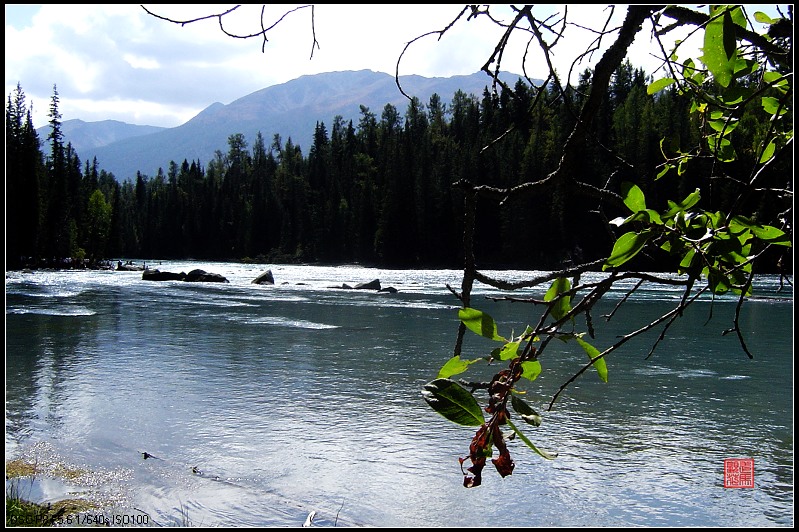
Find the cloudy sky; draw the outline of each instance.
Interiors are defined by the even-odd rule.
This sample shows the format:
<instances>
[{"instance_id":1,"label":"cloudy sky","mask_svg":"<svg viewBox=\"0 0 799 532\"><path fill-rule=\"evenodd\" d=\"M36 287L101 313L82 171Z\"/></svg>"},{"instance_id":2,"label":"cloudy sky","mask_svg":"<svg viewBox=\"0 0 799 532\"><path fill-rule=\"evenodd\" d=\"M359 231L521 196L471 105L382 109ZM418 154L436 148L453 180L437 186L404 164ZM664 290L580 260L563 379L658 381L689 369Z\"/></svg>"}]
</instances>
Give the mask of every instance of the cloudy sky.
<instances>
[{"instance_id":1,"label":"cloudy sky","mask_svg":"<svg viewBox=\"0 0 799 532\"><path fill-rule=\"evenodd\" d=\"M311 74L334 71L369 69L394 75L398 57L407 43L419 35L445 28L460 12L463 5L318 5L314 11L314 27L310 7L291 12L267 34L268 43L259 38L235 39L223 35L216 18L181 26L151 16L139 5L5 5L5 92L8 97L20 83L29 104L33 104L35 126L45 126L54 84L58 89L62 120L77 119L92 121L111 119L134 124L174 127L185 122L216 101L226 104L260 89ZM439 41L431 35L413 45L400 64L400 74L416 74L429 77L469 74L479 71L502 33L495 25L463 19ZM232 5L145 5L152 13L176 20L186 20L222 12ZM239 35L260 31L261 5L243 6L225 18L227 29ZM577 26L558 49L559 72L564 75L576 54L587 47ZM568 5L573 21L594 27L607 18L607 5ZM648 55L652 49L648 39L637 43L630 61L651 73L656 64ZM271 26L296 5L268 5L263 18L266 26ZM520 51L503 61L504 70L521 74ZM543 60L528 61L528 76L544 78ZM564 8L560 5L535 6L538 16ZM314 33L319 44L311 56ZM577 71L593 66L586 60Z\"/></svg>"}]
</instances>

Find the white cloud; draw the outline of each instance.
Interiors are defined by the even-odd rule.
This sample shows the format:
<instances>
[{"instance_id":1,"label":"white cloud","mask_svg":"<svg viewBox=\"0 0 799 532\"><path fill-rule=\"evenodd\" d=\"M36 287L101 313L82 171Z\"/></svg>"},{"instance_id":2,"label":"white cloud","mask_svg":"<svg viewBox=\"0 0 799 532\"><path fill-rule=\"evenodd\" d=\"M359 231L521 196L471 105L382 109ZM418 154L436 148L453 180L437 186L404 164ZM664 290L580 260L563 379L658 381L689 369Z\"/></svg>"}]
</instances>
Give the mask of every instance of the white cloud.
<instances>
[{"instance_id":1,"label":"white cloud","mask_svg":"<svg viewBox=\"0 0 799 532\"><path fill-rule=\"evenodd\" d=\"M160 63L157 59L139 56L129 53L123 54L123 58L133 69L142 69L151 70L160 68Z\"/></svg>"}]
</instances>

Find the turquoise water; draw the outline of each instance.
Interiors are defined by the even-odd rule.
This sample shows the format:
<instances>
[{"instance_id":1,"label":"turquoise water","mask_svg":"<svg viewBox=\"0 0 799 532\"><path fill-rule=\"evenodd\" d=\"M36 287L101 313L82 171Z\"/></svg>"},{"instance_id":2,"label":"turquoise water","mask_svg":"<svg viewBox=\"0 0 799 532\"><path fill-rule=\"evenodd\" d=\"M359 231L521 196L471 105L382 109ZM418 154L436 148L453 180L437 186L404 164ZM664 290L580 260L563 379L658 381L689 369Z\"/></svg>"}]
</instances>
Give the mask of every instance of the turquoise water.
<instances>
[{"instance_id":1,"label":"turquoise water","mask_svg":"<svg viewBox=\"0 0 799 532\"><path fill-rule=\"evenodd\" d=\"M542 426L526 432L538 446L559 453L555 461L540 459L518 440L509 445L517 469L503 480L488 465L482 487L464 489L458 458L466 456L474 430L453 425L428 408L419 392L451 355L457 331L457 302L445 285L460 286L460 272L385 270L355 267L273 266L275 286L251 284L266 266L182 262L148 263L163 270L178 272L198 267L228 277L229 284L142 281L140 272L10 272L6 278L6 457L35 458L45 469L66 466L86 473L68 481L45 475L21 489L44 501L78 493L98 501L108 514L147 516L151 525L256 526L299 526L313 510L320 526L793 526L793 292L777 292L777 278L759 279L758 296L745 305L739 320L754 360L744 355L735 336L720 333L732 325L734 301L698 302L673 327L648 360L657 333L634 339L608 358L609 383L589 372L564 391L551 412L544 410L561 383L582 366L586 354L570 345L550 346L541 361L545 371L530 388L526 399L545 415ZM648 323L675 302L676 292L661 289L643 291L605 323L600 314L610 312L621 292L595 314L596 346L606 346L631 327ZM479 284L472 304L495 316L503 333L519 332L537 316L535 307L492 301L493 291ZM755 489L723 488L724 458L754 457ZM337 289L377 279L398 293ZM482 338L468 338L464 358L487 355ZM497 369L473 366L479 376ZM511 279L521 272L502 272Z\"/></svg>"}]
</instances>

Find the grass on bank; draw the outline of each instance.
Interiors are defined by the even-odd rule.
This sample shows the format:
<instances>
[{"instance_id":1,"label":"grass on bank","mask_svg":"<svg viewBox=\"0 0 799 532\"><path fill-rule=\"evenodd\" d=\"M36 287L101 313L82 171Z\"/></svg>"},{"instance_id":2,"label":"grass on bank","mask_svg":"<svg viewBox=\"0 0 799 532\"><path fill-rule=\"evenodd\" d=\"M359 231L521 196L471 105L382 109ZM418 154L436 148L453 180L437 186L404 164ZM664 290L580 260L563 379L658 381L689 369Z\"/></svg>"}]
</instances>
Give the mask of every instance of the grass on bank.
<instances>
[{"instance_id":1,"label":"grass on bank","mask_svg":"<svg viewBox=\"0 0 799 532\"><path fill-rule=\"evenodd\" d=\"M95 508L94 504L83 499L68 499L46 504L35 503L25 499L20 492L20 480L24 477L35 477L38 471L36 465L20 460L11 460L6 462L6 498L5 503L6 527L45 527L54 526L68 516ZM74 475L73 471L65 470L61 472L68 478Z\"/></svg>"}]
</instances>

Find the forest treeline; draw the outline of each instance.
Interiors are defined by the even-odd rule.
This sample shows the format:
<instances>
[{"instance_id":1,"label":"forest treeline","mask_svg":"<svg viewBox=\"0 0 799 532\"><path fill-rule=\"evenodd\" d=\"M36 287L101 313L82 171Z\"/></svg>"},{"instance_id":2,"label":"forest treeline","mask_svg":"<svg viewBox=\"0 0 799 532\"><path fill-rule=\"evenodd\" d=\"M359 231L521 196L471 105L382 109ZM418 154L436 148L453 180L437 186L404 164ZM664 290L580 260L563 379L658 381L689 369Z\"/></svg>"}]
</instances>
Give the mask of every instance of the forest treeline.
<instances>
[{"instance_id":1,"label":"forest treeline","mask_svg":"<svg viewBox=\"0 0 799 532\"><path fill-rule=\"evenodd\" d=\"M213 161L165 161L166 171L122 180L100 168L96 160L83 162L63 135L55 85L49 111L51 133L46 140L37 136L21 85L8 98L6 117L6 269L60 263L95 263L110 258L138 258L350 263L398 267L460 267L463 262L463 197L456 183L461 181L503 188L542 179L557 167L559 152L591 87L591 70L584 71L578 85L563 92L552 89L539 97L534 86L520 80L511 90L486 91L479 97L458 91L448 105L436 94L426 103L412 98L403 114L388 103L379 114L362 105L357 123L335 116L329 126L318 121L307 156L291 139L230 135L226 152L218 150ZM726 193L724 181L713 182L714 169L697 164L656 179L666 154L677 154L683 146L695 146L706 125L675 88L648 96L646 74L626 61L616 70L608 97L604 99L599 119L593 123L594 141L583 156L580 180L603 188L627 181L640 185L651 205L661 205L668 198L682 198L701 186L706 210L727 210L735 197ZM475 221L477 260L483 268L555 269L571 262L606 258L615 240L595 202L561 187L549 195L521 202L511 198L497 206L479 209L480 217ZM723 169L726 175L743 178L749 174L768 125L766 114L750 109L739 121L734 139L738 160ZM639 258L629 266L653 270L673 268L654 259ZM769 204L750 206L752 212L768 214Z\"/></svg>"}]
</instances>

